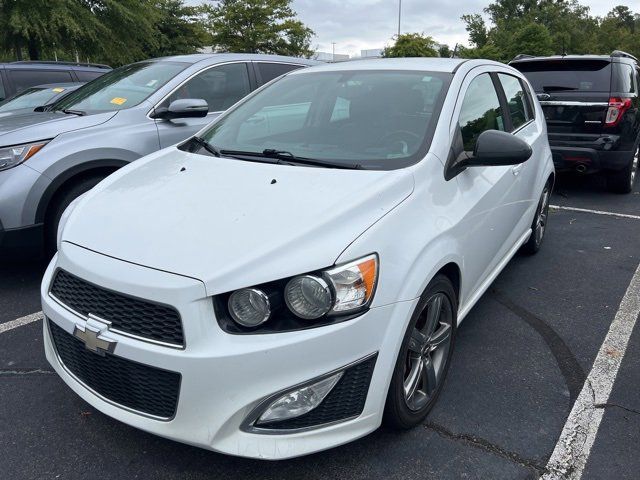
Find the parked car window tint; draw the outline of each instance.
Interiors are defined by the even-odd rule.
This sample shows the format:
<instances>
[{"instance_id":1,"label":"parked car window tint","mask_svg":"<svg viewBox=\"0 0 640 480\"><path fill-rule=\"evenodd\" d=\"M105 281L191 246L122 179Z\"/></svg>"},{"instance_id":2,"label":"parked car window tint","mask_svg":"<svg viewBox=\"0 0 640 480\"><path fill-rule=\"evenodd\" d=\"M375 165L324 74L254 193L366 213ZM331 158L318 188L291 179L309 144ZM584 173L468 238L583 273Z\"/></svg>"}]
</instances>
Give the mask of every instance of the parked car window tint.
<instances>
[{"instance_id":1,"label":"parked car window tint","mask_svg":"<svg viewBox=\"0 0 640 480\"><path fill-rule=\"evenodd\" d=\"M97 78L110 71L111 70L106 70L102 72L96 71L77 71L75 72L80 82L89 82Z\"/></svg>"},{"instance_id":2,"label":"parked car window tint","mask_svg":"<svg viewBox=\"0 0 640 480\"><path fill-rule=\"evenodd\" d=\"M461 108L459 119L459 123L462 133L464 147L465 151L473 151L478 137L483 132L489 130L497 130L504 131L505 127L499 99L490 75L486 73L478 76L471 82L466 92Z\"/></svg>"},{"instance_id":3,"label":"parked car window tint","mask_svg":"<svg viewBox=\"0 0 640 480\"><path fill-rule=\"evenodd\" d=\"M0 112L4 112L26 108L33 108L46 105L54 98L66 90L62 87L56 88L51 88L31 87L8 99L0 104Z\"/></svg>"},{"instance_id":4,"label":"parked car window tint","mask_svg":"<svg viewBox=\"0 0 640 480\"><path fill-rule=\"evenodd\" d=\"M6 95L3 82L1 76L0 79L0 101L4 100L6 97Z\"/></svg>"},{"instance_id":5,"label":"parked car window tint","mask_svg":"<svg viewBox=\"0 0 640 480\"><path fill-rule=\"evenodd\" d=\"M266 148L288 151L297 156L343 163L347 165L359 164L371 168L396 168L419 159L428 147L448 84L452 75L447 73L400 71L341 71L339 72L303 73L286 76L247 100L213 125L204 135L207 140L222 149L262 152ZM261 135L245 133L249 130L256 132L254 125L267 113ZM431 103L426 101L427 96L439 99ZM433 87L424 87L433 82Z\"/></svg>"},{"instance_id":6,"label":"parked car window tint","mask_svg":"<svg viewBox=\"0 0 640 480\"><path fill-rule=\"evenodd\" d=\"M56 110L69 109L91 112L112 111L126 109L137 105L154 93L190 64L175 62L139 62L110 71L72 93L56 104Z\"/></svg>"},{"instance_id":7,"label":"parked car window tint","mask_svg":"<svg viewBox=\"0 0 640 480\"><path fill-rule=\"evenodd\" d=\"M603 92L609 92L611 80L611 65L610 61L594 60L547 60L516 63L512 65L524 74L537 92L560 92L564 91Z\"/></svg>"},{"instance_id":8,"label":"parked car window tint","mask_svg":"<svg viewBox=\"0 0 640 480\"><path fill-rule=\"evenodd\" d=\"M73 79L68 71L55 71L51 70L42 69L38 70L9 70L7 71L15 88L16 93L17 93L35 85L51 83L62 83L74 81Z\"/></svg>"},{"instance_id":9,"label":"parked car window tint","mask_svg":"<svg viewBox=\"0 0 640 480\"><path fill-rule=\"evenodd\" d=\"M295 65L279 63L261 62L257 62L257 66L262 82L266 83L277 77L286 73L293 70L298 69L304 67L301 65Z\"/></svg>"},{"instance_id":10,"label":"parked car window tint","mask_svg":"<svg viewBox=\"0 0 640 480\"><path fill-rule=\"evenodd\" d=\"M172 101L180 99L203 99L207 101L210 112L223 111L251 92L248 71L246 63L233 63L210 68L192 78L171 95L166 103L167 108Z\"/></svg>"},{"instance_id":11,"label":"parked car window tint","mask_svg":"<svg viewBox=\"0 0 640 480\"><path fill-rule=\"evenodd\" d=\"M614 79L612 87L612 92L619 93L636 93L635 72L632 66L630 65L622 63L616 65L617 74Z\"/></svg>"},{"instance_id":12,"label":"parked car window tint","mask_svg":"<svg viewBox=\"0 0 640 480\"><path fill-rule=\"evenodd\" d=\"M512 125L515 130L530 120L530 116L528 110L526 96L521 83L518 78L510 75L500 73L498 76L503 88L506 98L512 122Z\"/></svg>"}]
</instances>

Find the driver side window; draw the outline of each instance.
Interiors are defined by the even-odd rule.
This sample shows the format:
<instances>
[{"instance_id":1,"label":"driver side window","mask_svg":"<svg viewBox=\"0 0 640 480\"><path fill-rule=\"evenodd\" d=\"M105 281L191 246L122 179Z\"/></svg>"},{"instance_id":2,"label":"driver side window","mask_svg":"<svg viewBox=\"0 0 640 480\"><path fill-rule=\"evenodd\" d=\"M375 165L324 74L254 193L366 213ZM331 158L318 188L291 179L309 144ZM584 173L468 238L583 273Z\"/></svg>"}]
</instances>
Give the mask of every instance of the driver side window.
<instances>
[{"instance_id":1,"label":"driver side window","mask_svg":"<svg viewBox=\"0 0 640 480\"><path fill-rule=\"evenodd\" d=\"M463 101L459 118L459 124L461 129L464 147L464 151L473 151L477 140L481 133L488 130L505 130L504 119L500 102L491 77L489 73L484 73L473 79L468 88Z\"/></svg>"},{"instance_id":2,"label":"driver side window","mask_svg":"<svg viewBox=\"0 0 640 480\"><path fill-rule=\"evenodd\" d=\"M207 69L193 77L175 91L161 106L168 107L171 102L180 99L205 99L209 107L209 112L216 112L225 110L248 94L250 90L249 77L246 63L232 63Z\"/></svg>"}]
</instances>

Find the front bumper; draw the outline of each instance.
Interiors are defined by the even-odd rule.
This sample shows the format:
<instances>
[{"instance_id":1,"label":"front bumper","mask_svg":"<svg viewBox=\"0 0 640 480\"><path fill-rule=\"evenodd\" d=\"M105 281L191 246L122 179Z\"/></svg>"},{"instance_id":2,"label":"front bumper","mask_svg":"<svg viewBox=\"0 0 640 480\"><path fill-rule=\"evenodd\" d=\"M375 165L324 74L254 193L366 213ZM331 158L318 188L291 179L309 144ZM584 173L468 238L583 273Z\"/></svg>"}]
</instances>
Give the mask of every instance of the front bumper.
<instances>
[{"instance_id":1,"label":"front bumper","mask_svg":"<svg viewBox=\"0 0 640 480\"><path fill-rule=\"evenodd\" d=\"M170 420L159 420L135 413L112 403L88 389L62 365L56 353L46 321L44 329L46 357L57 373L78 395L102 412L132 426L170 439L229 454L264 459L284 459L323 450L364 436L380 425L390 377L406 326L415 303L411 301L374 308L358 318L339 324L296 332L262 335L232 335L222 332L215 320L212 302L200 281L123 262L65 243L62 250L52 262L44 276L41 292L44 316L69 333L86 320L62 306L48 294L49 285L55 268L63 268L90 282L153 301L172 304L179 311L183 320L186 345L184 349L170 348L111 332L109 336L117 341L113 355L126 359L179 373L182 377L176 413ZM243 422L264 399L275 393L350 364L377 352L378 354L363 411L357 418L319 428L300 431L259 433L243 430Z\"/></svg>"}]
</instances>

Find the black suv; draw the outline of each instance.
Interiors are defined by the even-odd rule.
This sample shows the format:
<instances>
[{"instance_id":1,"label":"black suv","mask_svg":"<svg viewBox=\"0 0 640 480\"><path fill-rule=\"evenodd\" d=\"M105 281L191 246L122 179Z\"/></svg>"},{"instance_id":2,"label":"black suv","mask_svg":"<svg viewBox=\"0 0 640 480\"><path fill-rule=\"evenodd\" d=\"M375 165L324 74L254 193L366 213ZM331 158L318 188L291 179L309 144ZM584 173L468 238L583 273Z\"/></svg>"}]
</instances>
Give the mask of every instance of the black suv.
<instances>
[{"instance_id":1,"label":"black suv","mask_svg":"<svg viewBox=\"0 0 640 480\"><path fill-rule=\"evenodd\" d=\"M607 176L607 183L611 191L622 193L631 193L638 169L638 155L640 136L639 64L636 58L624 52L614 51L610 56L578 55L539 57L519 55L509 64L524 74L533 86L544 112L556 171L571 170L581 173L604 172Z\"/></svg>"},{"instance_id":2,"label":"black suv","mask_svg":"<svg viewBox=\"0 0 640 480\"><path fill-rule=\"evenodd\" d=\"M25 61L20 62L0 63L0 101L32 86L44 84L56 84L74 82L88 82L111 70L110 66L99 64L86 64L67 62Z\"/></svg>"}]
</instances>

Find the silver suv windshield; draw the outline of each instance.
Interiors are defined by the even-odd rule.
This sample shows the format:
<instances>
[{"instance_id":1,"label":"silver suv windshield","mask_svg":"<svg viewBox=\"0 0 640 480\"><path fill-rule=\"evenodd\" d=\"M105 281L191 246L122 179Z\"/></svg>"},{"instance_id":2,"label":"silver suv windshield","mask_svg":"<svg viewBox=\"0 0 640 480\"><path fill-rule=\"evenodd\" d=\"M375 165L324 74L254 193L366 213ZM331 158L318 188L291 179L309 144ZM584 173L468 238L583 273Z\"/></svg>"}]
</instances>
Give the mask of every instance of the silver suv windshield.
<instances>
[{"instance_id":1,"label":"silver suv windshield","mask_svg":"<svg viewBox=\"0 0 640 480\"><path fill-rule=\"evenodd\" d=\"M452 75L438 72L356 70L333 72L307 72L285 76L247 99L215 123L202 135L202 139L217 148L221 153L232 152L242 158L241 152L265 153L284 152L291 158L309 159L346 166L377 169L389 169L398 168L418 161L428 150L445 94Z\"/></svg>"},{"instance_id":2,"label":"silver suv windshield","mask_svg":"<svg viewBox=\"0 0 640 480\"><path fill-rule=\"evenodd\" d=\"M84 113L93 113L126 109L138 105L155 92L190 64L177 62L140 62L115 69L99 77L72 93L55 105L55 110L71 110Z\"/></svg>"}]
</instances>

